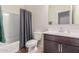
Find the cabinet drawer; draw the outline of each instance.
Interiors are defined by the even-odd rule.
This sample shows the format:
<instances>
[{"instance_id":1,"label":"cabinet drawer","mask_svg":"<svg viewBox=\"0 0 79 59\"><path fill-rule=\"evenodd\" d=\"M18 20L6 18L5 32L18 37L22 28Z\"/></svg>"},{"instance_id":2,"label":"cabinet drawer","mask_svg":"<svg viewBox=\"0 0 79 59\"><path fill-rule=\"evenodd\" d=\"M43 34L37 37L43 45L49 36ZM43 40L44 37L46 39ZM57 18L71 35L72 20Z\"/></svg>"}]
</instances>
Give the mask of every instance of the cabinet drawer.
<instances>
[{"instance_id":1,"label":"cabinet drawer","mask_svg":"<svg viewBox=\"0 0 79 59\"><path fill-rule=\"evenodd\" d=\"M54 35L45 34L44 37L45 40L50 40L55 41L59 43L64 43L69 44L73 41L70 40L70 38L62 36Z\"/></svg>"},{"instance_id":2,"label":"cabinet drawer","mask_svg":"<svg viewBox=\"0 0 79 59\"><path fill-rule=\"evenodd\" d=\"M57 36L46 34L44 34L44 39L46 40L50 40L55 41L56 37Z\"/></svg>"},{"instance_id":3,"label":"cabinet drawer","mask_svg":"<svg viewBox=\"0 0 79 59\"><path fill-rule=\"evenodd\" d=\"M68 37L55 35L44 34L44 39L47 40L55 41L62 44L66 44L70 45L79 46L79 39L77 38Z\"/></svg>"},{"instance_id":4,"label":"cabinet drawer","mask_svg":"<svg viewBox=\"0 0 79 59\"><path fill-rule=\"evenodd\" d=\"M52 41L46 40L44 42L44 53L59 53L58 48L58 43Z\"/></svg>"},{"instance_id":5,"label":"cabinet drawer","mask_svg":"<svg viewBox=\"0 0 79 59\"><path fill-rule=\"evenodd\" d=\"M71 43L70 44L75 46L79 46L79 39L75 38L73 38L72 40L71 38Z\"/></svg>"},{"instance_id":6,"label":"cabinet drawer","mask_svg":"<svg viewBox=\"0 0 79 59\"><path fill-rule=\"evenodd\" d=\"M66 44L70 45L79 46L79 39L78 38L74 38L61 36L57 36L56 39L59 43Z\"/></svg>"},{"instance_id":7,"label":"cabinet drawer","mask_svg":"<svg viewBox=\"0 0 79 59\"><path fill-rule=\"evenodd\" d=\"M72 42L70 38L62 36L56 36L56 41L60 42L58 43L70 44Z\"/></svg>"}]
</instances>

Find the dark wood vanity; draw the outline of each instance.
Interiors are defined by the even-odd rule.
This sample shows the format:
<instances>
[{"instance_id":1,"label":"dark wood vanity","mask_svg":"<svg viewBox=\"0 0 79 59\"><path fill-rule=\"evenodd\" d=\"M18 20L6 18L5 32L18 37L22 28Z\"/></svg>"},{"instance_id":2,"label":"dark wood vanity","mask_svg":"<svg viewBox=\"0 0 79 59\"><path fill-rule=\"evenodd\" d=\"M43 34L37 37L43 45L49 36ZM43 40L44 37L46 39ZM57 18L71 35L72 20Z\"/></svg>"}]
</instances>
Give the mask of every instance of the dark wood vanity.
<instances>
[{"instance_id":1,"label":"dark wood vanity","mask_svg":"<svg viewBox=\"0 0 79 59\"><path fill-rule=\"evenodd\" d=\"M64 36L54 35L48 34L44 34L44 53L79 53L79 38L76 38Z\"/></svg>"}]
</instances>

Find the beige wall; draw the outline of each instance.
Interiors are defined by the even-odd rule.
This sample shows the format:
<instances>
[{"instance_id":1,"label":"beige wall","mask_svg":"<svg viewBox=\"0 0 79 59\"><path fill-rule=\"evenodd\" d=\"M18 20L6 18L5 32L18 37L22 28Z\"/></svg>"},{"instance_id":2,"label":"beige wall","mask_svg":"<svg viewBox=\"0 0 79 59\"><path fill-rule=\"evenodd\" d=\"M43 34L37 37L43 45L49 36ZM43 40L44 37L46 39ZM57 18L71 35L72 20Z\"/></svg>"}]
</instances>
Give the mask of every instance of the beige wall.
<instances>
[{"instance_id":1,"label":"beige wall","mask_svg":"<svg viewBox=\"0 0 79 59\"><path fill-rule=\"evenodd\" d=\"M2 8L3 12L8 12L12 13L19 14L20 8L24 8L24 5L2 5Z\"/></svg>"},{"instance_id":2,"label":"beige wall","mask_svg":"<svg viewBox=\"0 0 79 59\"><path fill-rule=\"evenodd\" d=\"M27 6L28 5L25 6L26 10L30 10L32 13L32 20L33 24L32 22L33 26L33 31L41 31L45 30L48 26L48 6L46 5L33 5Z\"/></svg>"},{"instance_id":3,"label":"beige wall","mask_svg":"<svg viewBox=\"0 0 79 59\"><path fill-rule=\"evenodd\" d=\"M73 5L73 16L74 24L79 24L79 5L75 5L74 7Z\"/></svg>"}]
</instances>

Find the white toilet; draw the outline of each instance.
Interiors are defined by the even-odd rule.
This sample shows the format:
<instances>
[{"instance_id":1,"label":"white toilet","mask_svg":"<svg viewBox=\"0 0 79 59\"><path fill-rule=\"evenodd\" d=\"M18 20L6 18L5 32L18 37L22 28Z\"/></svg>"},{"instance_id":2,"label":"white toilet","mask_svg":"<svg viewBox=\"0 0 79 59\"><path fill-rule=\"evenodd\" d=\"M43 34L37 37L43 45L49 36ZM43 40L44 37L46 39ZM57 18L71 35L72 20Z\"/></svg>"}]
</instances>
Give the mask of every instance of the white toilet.
<instances>
[{"instance_id":1,"label":"white toilet","mask_svg":"<svg viewBox=\"0 0 79 59\"><path fill-rule=\"evenodd\" d=\"M35 53L37 51L37 47L38 43L42 38L42 32L34 32L33 36L34 34L34 39L30 40L26 42L26 46L28 49L28 53Z\"/></svg>"}]
</instances>

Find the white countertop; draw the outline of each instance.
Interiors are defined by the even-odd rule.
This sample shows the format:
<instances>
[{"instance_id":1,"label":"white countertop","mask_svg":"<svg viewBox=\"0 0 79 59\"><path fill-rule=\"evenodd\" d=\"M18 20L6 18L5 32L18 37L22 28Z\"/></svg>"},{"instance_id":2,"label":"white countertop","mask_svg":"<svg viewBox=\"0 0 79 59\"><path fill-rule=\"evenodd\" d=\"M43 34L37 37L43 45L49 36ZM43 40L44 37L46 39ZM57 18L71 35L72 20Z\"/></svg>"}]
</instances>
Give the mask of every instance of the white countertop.
<instances>
[{"instance_id":1,"label":"white countertop","mask_svg":"<svg viewBox=\"0 0 79 59\"><path fill-rule=\"evenodd\" d=\"M43 34L47 34L56 35L69 37L75 38L79 38L79 33L75 32L66 33L54 31L47 31L43 32Z\"/></svg>"}]
</instances>

